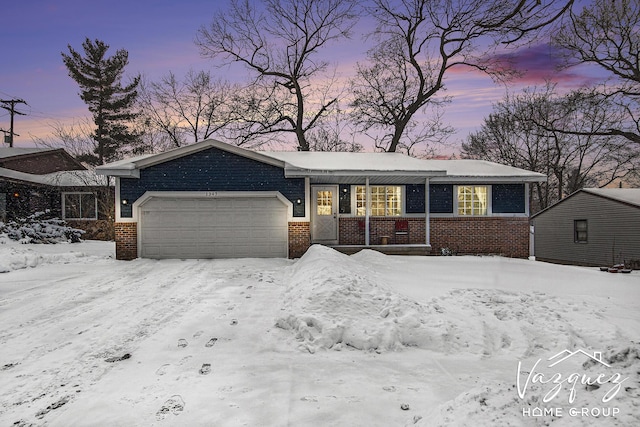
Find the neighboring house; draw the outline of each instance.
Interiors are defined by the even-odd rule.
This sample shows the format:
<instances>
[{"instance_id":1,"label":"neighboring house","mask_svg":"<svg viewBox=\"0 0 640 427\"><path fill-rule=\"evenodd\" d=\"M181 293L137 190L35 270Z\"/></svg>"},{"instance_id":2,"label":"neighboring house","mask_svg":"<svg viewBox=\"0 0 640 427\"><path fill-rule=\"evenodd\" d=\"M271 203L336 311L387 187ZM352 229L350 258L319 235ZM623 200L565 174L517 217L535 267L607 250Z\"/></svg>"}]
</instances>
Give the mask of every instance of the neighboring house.
<instances>
[{"instance_id":1,"label":"neighboring house","mask_svg":"<svg viewBox=\"0 0 640 427\"><path fill-rule=\"evenodd\" d=\"M546 180L542 174L483 161L467 160L421 160L397 153L299 152L269 152L253 151L212 140L208 140L160 154L142 156L97 167L96 173L116 177L116 255L117 259L153 258L300 257L311 244L319 243L352 252L367 246L387 251L418 250L426 254L446 247L458 253L493 253L516 257L528 257L529 229L529 183Z\"/></svg>"},{"instance_id":2,"label":"neighboring house","mask_svg":"<svg viewBox=\"0 0 640 427\"><path fill-rule=\"evenodd\" d=\"M569 264L592 266L610 266L624 262L630 268L640 269L640 188L625 189L611 188L596 189L589 188L577 191L559 202L533 216L531 220L533 231L533 253L538 260Z\"/></svg>"},{"instance_id":3,"label":"neighboring house","mask_svg":"<svg viewBox=\"0 0 640 427\"><path fill-rule=\"evenodd\" d=\"M0 221L3 222L20 218L24 218L37 212L49 211L50 216L65 219L69 225L86 231L85 238L98 239L113 239L112 214L108 213L112 197L105 179L88 170L63 149L56 149L0 147Z\"/></svg>"}]
</instances>

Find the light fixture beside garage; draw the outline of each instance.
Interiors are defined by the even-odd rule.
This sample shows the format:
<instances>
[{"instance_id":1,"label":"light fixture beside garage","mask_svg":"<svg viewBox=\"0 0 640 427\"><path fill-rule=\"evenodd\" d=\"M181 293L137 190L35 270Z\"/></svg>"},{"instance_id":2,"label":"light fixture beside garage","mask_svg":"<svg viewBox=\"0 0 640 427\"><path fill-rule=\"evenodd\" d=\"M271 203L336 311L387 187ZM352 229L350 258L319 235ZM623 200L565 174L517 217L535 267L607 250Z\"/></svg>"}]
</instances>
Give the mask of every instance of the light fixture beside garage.
<instances>
[{"instance_id":1,"label":"light fixture beside garage","mask_svg":"<svg viewBox=\"0 0 640 427\"><path fill-rule=\"evenodd\" d=\"M303 202L302 201L299 197L297 200L296 198L296 204L299 205Z\"/></svg>"},{"instance_id":2,"label":"light fixture beside garage","mask_svg":"<svg viewBox=\"0 0 640 427\"><path fill-rule=\"evenodd\" d=\"M123 204L121 205L126 205L128 204L128 200L126 199L122 199L121 203Z\"/></svg>"}]
</instances>

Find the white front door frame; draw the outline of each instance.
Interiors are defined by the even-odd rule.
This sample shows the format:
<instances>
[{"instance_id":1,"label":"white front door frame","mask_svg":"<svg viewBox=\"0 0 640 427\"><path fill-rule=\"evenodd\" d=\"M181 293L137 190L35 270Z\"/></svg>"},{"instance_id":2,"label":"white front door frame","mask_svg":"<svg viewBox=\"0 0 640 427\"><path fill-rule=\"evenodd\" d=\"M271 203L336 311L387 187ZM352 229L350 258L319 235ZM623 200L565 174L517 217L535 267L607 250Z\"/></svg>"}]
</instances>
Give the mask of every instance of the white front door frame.
<instances>
[{"instance_id":1,"label":"white front door frame","mask_svg":"<svg viewBox=\"0 0 640 427\"><path fill-rule=\"evenodd\" d=\"M312 242L316 243L337 244L339 239L338 232L338 207L339 203L338 196L338 185L313 185L311 189L311 234ZM318 200L318 192L328 192L327 197L323 199L324 203L329 203L329 211L326 204L319 209Z\"/></svg>"}]
</instances>

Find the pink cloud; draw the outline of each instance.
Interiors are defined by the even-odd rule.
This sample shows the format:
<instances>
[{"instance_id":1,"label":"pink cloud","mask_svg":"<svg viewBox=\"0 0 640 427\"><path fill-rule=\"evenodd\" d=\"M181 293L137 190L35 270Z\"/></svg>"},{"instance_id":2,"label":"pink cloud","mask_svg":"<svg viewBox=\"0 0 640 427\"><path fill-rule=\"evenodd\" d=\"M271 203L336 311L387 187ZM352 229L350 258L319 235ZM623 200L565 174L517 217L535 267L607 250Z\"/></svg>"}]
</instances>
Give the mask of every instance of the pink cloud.
<instances>
[{"instance_id":1,"label":"pink cloud","mask_svg":"<svg viewBox=\"0 0 640 427\"><path fill-rule=\"evenodd\" d=\"M564 68L563 49L547 43L522 48L514 52L497 54L487 59L488 63L494 66L514 69L520 73L512 82L522 84L539 84L550 81L571 87L577 87L592 83L599 79L591 73L585 73L581 67Z\"/></svg>"}]
</instances>

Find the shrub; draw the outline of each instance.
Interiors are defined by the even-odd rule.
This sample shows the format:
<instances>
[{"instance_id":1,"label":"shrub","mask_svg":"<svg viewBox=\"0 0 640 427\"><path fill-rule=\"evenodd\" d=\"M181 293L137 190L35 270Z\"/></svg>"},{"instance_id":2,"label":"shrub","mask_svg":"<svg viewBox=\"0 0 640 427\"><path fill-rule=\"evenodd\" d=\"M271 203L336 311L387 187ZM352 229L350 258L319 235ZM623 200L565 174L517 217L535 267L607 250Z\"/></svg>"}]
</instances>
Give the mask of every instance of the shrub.
<instances>
[{"instance_id":1,"label":"shrub","mask_svg":"<svg viewBox=\"0 0 640 427\"><path fill-rule=\"evenodd\" d=\"M69 227L65 221L58 218L47 218L48 211L44 212L39 212L22 219L18 219L4 223L0 223L0 233L5 234L8 238L25 243L39 243L50 244L68 241L73 243L80 242L80 238L85 231Z\"/></svg>"}]
</instances>

